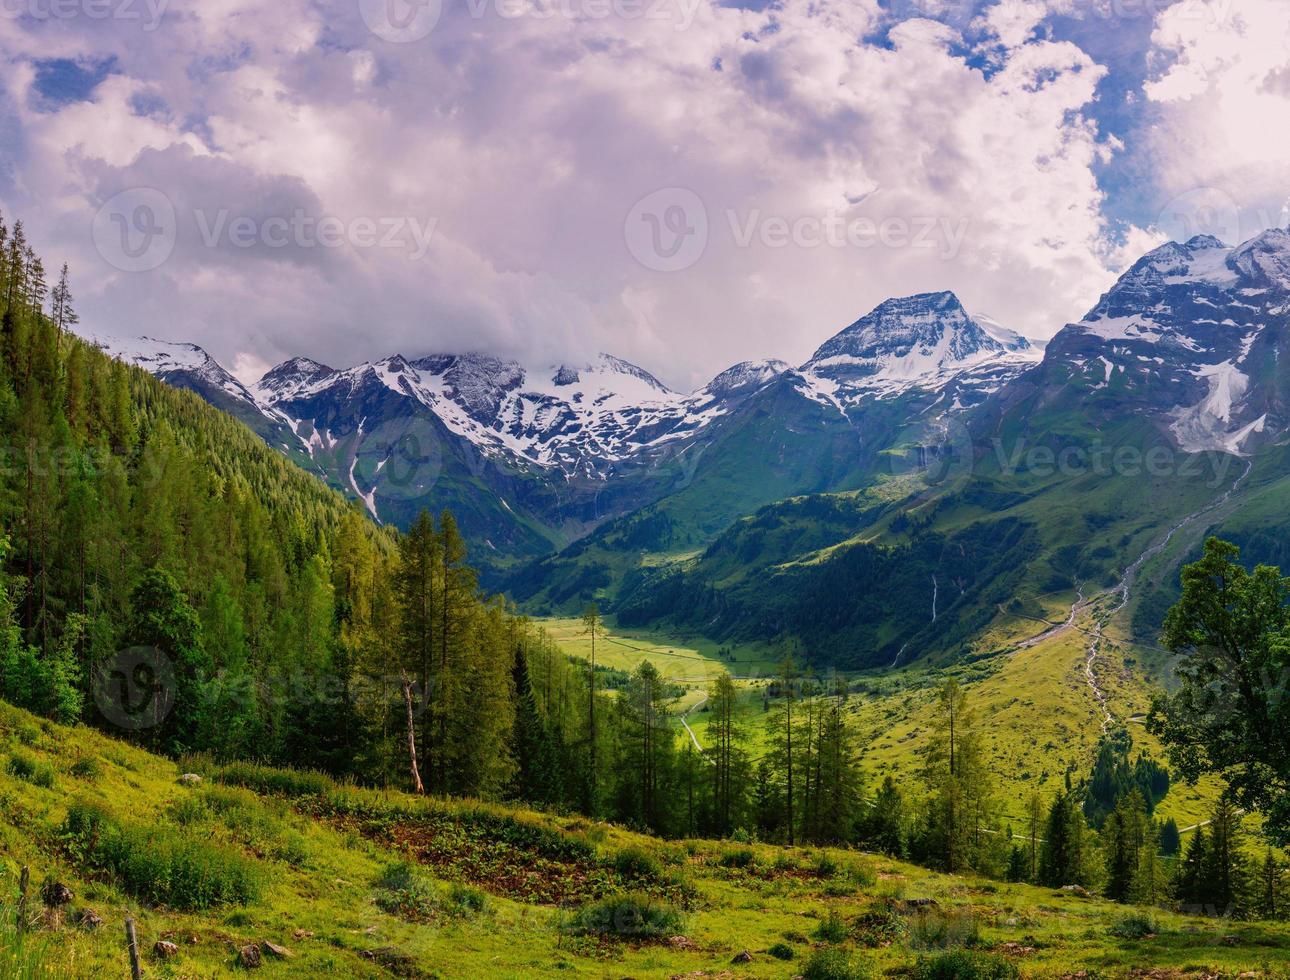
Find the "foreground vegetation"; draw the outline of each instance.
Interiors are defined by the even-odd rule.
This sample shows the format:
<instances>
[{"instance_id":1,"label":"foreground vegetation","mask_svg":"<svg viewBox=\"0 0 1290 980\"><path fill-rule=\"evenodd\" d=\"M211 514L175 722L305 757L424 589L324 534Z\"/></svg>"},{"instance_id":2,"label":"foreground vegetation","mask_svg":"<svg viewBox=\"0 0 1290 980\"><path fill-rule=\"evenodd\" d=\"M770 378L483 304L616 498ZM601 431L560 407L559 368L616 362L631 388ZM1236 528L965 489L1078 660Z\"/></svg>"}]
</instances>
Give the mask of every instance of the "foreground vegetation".
<instances>
[{"instance_id":1,"label":"foreground vegetation","mask_svg":"<svg viewBox=\"0 0 1290 980\"><path fill-rule=\"evenodd\" d=\"M5 976L128 975L122 927L126 915L136 916L148 976L218 977L235 972L244 947L257 943L264 975L376 977L535 976L558 972L580 976L855 977L898 971L926 977L1110 975L1290 975L1290 931L1282 924L1220 920L1121 906L1082 893L931 872L899 860L843 849L697 840L661 841L608 824L467 801L440 801L337 784L321 775L191 759L182 766L81 727L67 728L0 705L0 753L24 753L53 773L48 787L0 772L0 849L6 926L0 932L0 972ZM148 828L129 844L129 872L80 847L85 812L98 812L122 827ZM214 898L171 874L176 841L201 842L207 882L256 881L255 892L229 890ZM27 929L13 928L19 868L31 868ZM43 895L46 879L70 888L70 903L46 907ZM175 944L165 960L152 952L158 940ZM165 880L175 889L159 904L156 883ZM180 779L191 768L202 780Z\"/></svg>"}]
</instances>

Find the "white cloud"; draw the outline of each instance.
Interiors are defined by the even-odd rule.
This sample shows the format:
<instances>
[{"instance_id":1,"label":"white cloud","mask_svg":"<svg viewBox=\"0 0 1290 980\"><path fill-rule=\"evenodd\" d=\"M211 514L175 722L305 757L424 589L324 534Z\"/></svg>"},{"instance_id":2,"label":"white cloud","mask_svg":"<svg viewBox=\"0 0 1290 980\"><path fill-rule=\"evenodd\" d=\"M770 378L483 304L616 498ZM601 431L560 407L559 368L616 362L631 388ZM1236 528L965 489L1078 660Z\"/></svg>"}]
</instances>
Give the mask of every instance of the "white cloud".
<instances>
[{"instance_id":1,"label":"white cloud","mask_svg":"<svg viewBox=\"0 0 1290 980\"><path fill-rule=\"evenodd\" d=\"M1162 203L1171 199L1200 202L1207 211L1195 220L1201 226L1212 211L1239 213L1239 222L1228 220L1230 238L1247 238L1268 226L1286 224L1285 202L1290 190L1286 175L1286 133L1290 128L1290 25L1283 0L1189 0L1166 9L1158 16L1152 40L1156 73L1144 89L1159 115L1148 133Z\"/></svg>"},{"instance_id":2,"label":"white cloud","mask_svg":"<svg viewBox=\"0 0 1290 980\"><path fill-rule=\"evenodd\" d=\"M476 347L552 359L602 348L641 362L676 386L694 385L744 356L803 359L827 336L889 295L946 288L1021 330L1045 335L1079 316L1107 283L1110 251L1094 169L1113 149L1084 117L1103 71L1074 45L1034 39L1038 4L1006 0L990 16L999 47L989 74L969 64L957 34L942 23L913 19L892 28L889 45L866 41L884 22L874 0L790 0L757 13L691 0L610 10L664 10L667 16L597 16L591 3L548 5L581 17L500 16L498 2L447 6L433 34L413 44L384 43L366 31L355 3L218 1L174 12L154 35L87 22L74 45L60 34L59 55L115 56L119 73L97 88L94 101L40 114L30 107L31 53L46 54L44 34L0 33L8 107L24 137L8 210L25 212L41 245L75 261L85 315L109 330L195 340L241 368L301 352L336 364L388 353ZM97 256L87 234L95 207L117 191L142 181L174 199L182 226L198 208L260 219L297 209L345 220L399 216L438 220L427 258L414 263L399 249L206 248L191 227L162 269L120 275ZM624 219L637 199L666 186L692 189L705 203L711 233L701 260L682 272L656 273L635 262L624 241ZM904 224L904 243L819 246L737 242L750 221L760 228L826 221ZM158 109L137 111L142 95Z\"/></svg>"}]
</instances>

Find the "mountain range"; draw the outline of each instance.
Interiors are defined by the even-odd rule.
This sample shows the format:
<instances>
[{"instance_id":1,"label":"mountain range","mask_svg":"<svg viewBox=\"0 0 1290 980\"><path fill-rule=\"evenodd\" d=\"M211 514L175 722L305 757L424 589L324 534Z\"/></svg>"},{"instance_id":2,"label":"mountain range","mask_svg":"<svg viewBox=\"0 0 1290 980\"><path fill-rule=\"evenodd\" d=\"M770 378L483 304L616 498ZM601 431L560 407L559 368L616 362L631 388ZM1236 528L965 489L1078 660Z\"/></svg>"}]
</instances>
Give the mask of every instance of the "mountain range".
<instances>
[{"instance_id":1,"label":"mountain range","mask_svg":"<svg viewBox=\"0 0 1290 980\"><path fill-rule=\"evenodd\" d=\"M1282 453L1290 421L1290 375L1279 359L1290 329L1290 232L1274 228L1234 248L1208 236L1162 245L1136 262L1085 316L1042 344L966 308L952 292L889 299L827 340L797 368L775 360L736 364L693 393L675 393L645 370L610 355L562 364L534 365L477 353L388 358L341 369L296 356L245 386L195 345L95 337L100 347L234 414L295 461L358 500L379 521L405 525L424 507L451 507L474 546L487 581L538 611L566 610L595 597L632 622L659 621L765 639L791 632L850 655L854 663L877 663L947 614L982 627L998 606L988 601L1017 571L1059 589L1114 576L1143 539L1212 499L1247 465L1249 494L1277 483ZM1036 446L1051 456L1102 446L1177 457L1246 461L1206 482L1175 462L1169 473L1075 471L1033 466ZM906 622L875 626L856 602L836 621L799 622L791 607L798 590L851 590L861 584L894 602L917 593ZM961 635L941 621L935 641L943 646Z\"/></svg>"}]
</instances>

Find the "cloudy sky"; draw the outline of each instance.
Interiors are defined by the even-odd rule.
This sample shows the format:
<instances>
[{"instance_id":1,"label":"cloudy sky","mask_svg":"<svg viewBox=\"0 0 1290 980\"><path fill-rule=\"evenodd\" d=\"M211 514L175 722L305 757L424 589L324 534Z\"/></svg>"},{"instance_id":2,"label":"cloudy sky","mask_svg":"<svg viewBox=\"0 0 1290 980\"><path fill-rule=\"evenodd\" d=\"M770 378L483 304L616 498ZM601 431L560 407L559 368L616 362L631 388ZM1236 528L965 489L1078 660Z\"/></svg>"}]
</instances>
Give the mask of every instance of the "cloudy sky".
<instances>
[{"instance_id":1,"label":"cloudy sky","mask_svg":"<svg viewBox=\"0 0 1290 980\"><path fill-rule=\"evenodd\" d=\"M0 0L0 209L22 219L48 265L69 261L83 324L100 332L197 341L246 379L289 355L306 354L339 366L394 353L484 349L543 364L612 351L689 390L734 361L773 356L800 363L826 338L888 296L952 288L968 306L1035 336L1047 336L1084 312L1127 263L1163 239L1207 231L1235 241L1286 221L1290 167L1290 6L1279 0L756 0L749 6L683 0Z\"/></svg>"}]
</instances>

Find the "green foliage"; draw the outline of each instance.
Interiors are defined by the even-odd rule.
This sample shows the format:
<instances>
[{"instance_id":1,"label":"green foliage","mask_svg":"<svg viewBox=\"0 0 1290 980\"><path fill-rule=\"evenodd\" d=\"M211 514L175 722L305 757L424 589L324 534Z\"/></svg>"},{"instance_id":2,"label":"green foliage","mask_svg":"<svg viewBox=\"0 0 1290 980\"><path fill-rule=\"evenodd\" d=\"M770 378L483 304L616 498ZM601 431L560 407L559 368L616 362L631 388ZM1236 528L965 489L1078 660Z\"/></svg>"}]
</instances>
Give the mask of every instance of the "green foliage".
<instances>
[{"instance_id":1,"label":"green foliage","mask_svg":"<svg viewBox=\"0 0 1290 980\"><path fill-rule=\"evenodd\" d=\"M737 848L724 851L719 858L719 864L725 868L748 869L755 865L756 859L754 851L750 848Z\"/></svg>"},{"instance_id":2,"label":"green foliage","mask_svg":"<svg viewBox=\"0 0 1290 980\"><path fill-rule=\"evenodd\" d=\"M81 756L71 766L69 771L74 777L89 782L95 782L103 776L103 766L97 758L90 756Z\"/></svg>"},{"instance_id":3,"label":"green foliage","mask_svg":"<svg viewBox=\"0 0 1290 980\"><path fill-rule=\"evenodd\" d=\"M911 948L917 950L944 950L975 947L979 942L979 921L970 911L950 911L933 908L913 914L907 922L908 943Z\"/></svg>"},{"instance_id":4,"label":"green foliage","mask_svg":"<svg viewBox=\"0 0 1290 980\"><path fill-rule=\"evenodd\" d=\"M638 941L665 938L684 933L684 922L681 913L675 906L651 896L639 894L622 894L608 897L585 905L565 917L562 927L566 932L575 935L594 934Z\"/></svg>"},{"instance_id":5,"label":"green foliage","mask_svg":"<svg viewBox=\"0 0 1290 980\"><path fill-rule=\"evenodd\" d=\"M26 753L16 751L11 754L7 764L7 771L16 777L39 787L49 789L54 787L56 779L53 767L34 758Z\"/></svg>"},{"instance_id":6,"label":"green foliage","mask_svg":"<svg viewBox=\"0 0 1290 980\"><path fill-rule=\"evenodd\" d=\"M232 762L215 769L214 777L222 783L249 788L259 793L277 795L293 798L308 796L324 796L337 789L337 783L327 775L316 771L273 767L247 762Z\"/></svg>"},{"instance_id":7,"label":"green foliage","mask_svg":"<svg viewBox=\"0 0 1290 980\"><path fill-rule=\"evenodd\" d=\"M1133 940L1139 940L1157 934L1161 931L1159 924L1149 915L1136 914L1123 918L1108 929L1108 934L1118 938Z\"/></svg>"},{"instance_id":8,"label":"green foliage","mask_svg":"<svg viewBox=\"0 0 1290 980\"><path fill-rule=\"evenodd\" d=\"M913 967L912 976L917 980L1013 980L1021 975L1016 965L1001 957L965 950L951 950L937 955L919 958Z\"/></svg>"},{"instance_id":9,"label":"green foliage","mask_svg":"<svg viewBox=\"0 0 1290 980\"><path fill-rule=\"evenodd\" d=\"M427 922L445 918L471 919L486 913L489 903L486 895L479 889L455 882L445 890L428 879L415 864L407 861L400 861L387 866L375 883L377 889L376 904L382 910L410 921Z\"/></svg>"},{"instance_id":10,"label":"green foliage","mask_svg":"<svg viewBox=\"0 0 1290 980\"><path fill-rule=\"evenodd\" d=\"M656 880L662 876L662 868L657 856L640 847L627 847L615 854L612 860L612 867L626 880Z\"/></svg>"},{"instance_id":11,"label":"green foliage","mask_svg":"<svg viewBox=\"0 0 1290 980\"><path fill-rule=\"evenodd\" d=\"M834 944L840 944L848 938L849 930L845 921L835 911L831 910L827 916L821 920L815 931L815 937L822 941Z\"/></svg>"},{"instance_id":12,"label":"green foliage","mask_svg":"<svg viewBox=\"0 0 1290 980\"><path fill-rule=\"evenodd\" d=\"M182 910L199 910L224 905L243 905L256 900L262 890L262 874L256 864L234 852L198 838L158 825L137 825L120 821L102 807L87 803L72 803L61 830L71 854L89 871L107 876L126 892L146 902Z\"/></svg>"},{"instance_id":13,"label":"green foliage","mask_svg":"<svg viewBox=\"0 0 1290 980\"><path fill-rule=\"evenodd\" d=\"M1266 829L1279 842L1290 841L1290 760L1282 749L1290 729L1290 698L1286 697L1290 676L1290 581L1276 567L1260 566L1249 572L1241 563L1238 547L1210 537L1201 559L1182 568L1182 599L1168 612L1162 637L1164 645L1183 658L1176 671L1180 684L1175 692L1155 698L1149 725L1167 746L1172 763L1184 777L1193 780L1205 773L1217 773L1225 780L1238 807L1264 812Z\"/></svg>"},{"instance_id":14,"label":"green foliage","mask_svg":"<svg viewBox=\"0 0 1290 980\"><path fill-rule=\"evenodd\" d=\"M853 954L839 948L825 948L814 951L807 961L802 972L803 980L869 980L870 972Z\"/></svg>"},{"instance_id":15,"label":"green foliage","mask_svg":"<svg viewBox=\"0 0 1290 980\"><path fill-rule=\"evenodd\" d=\"M790 961L794 958L795 954L792 948L786 944L781 942L773 943L768 949L767 953L774 958L784 961Z\"/></svg>"}]
</instances>

